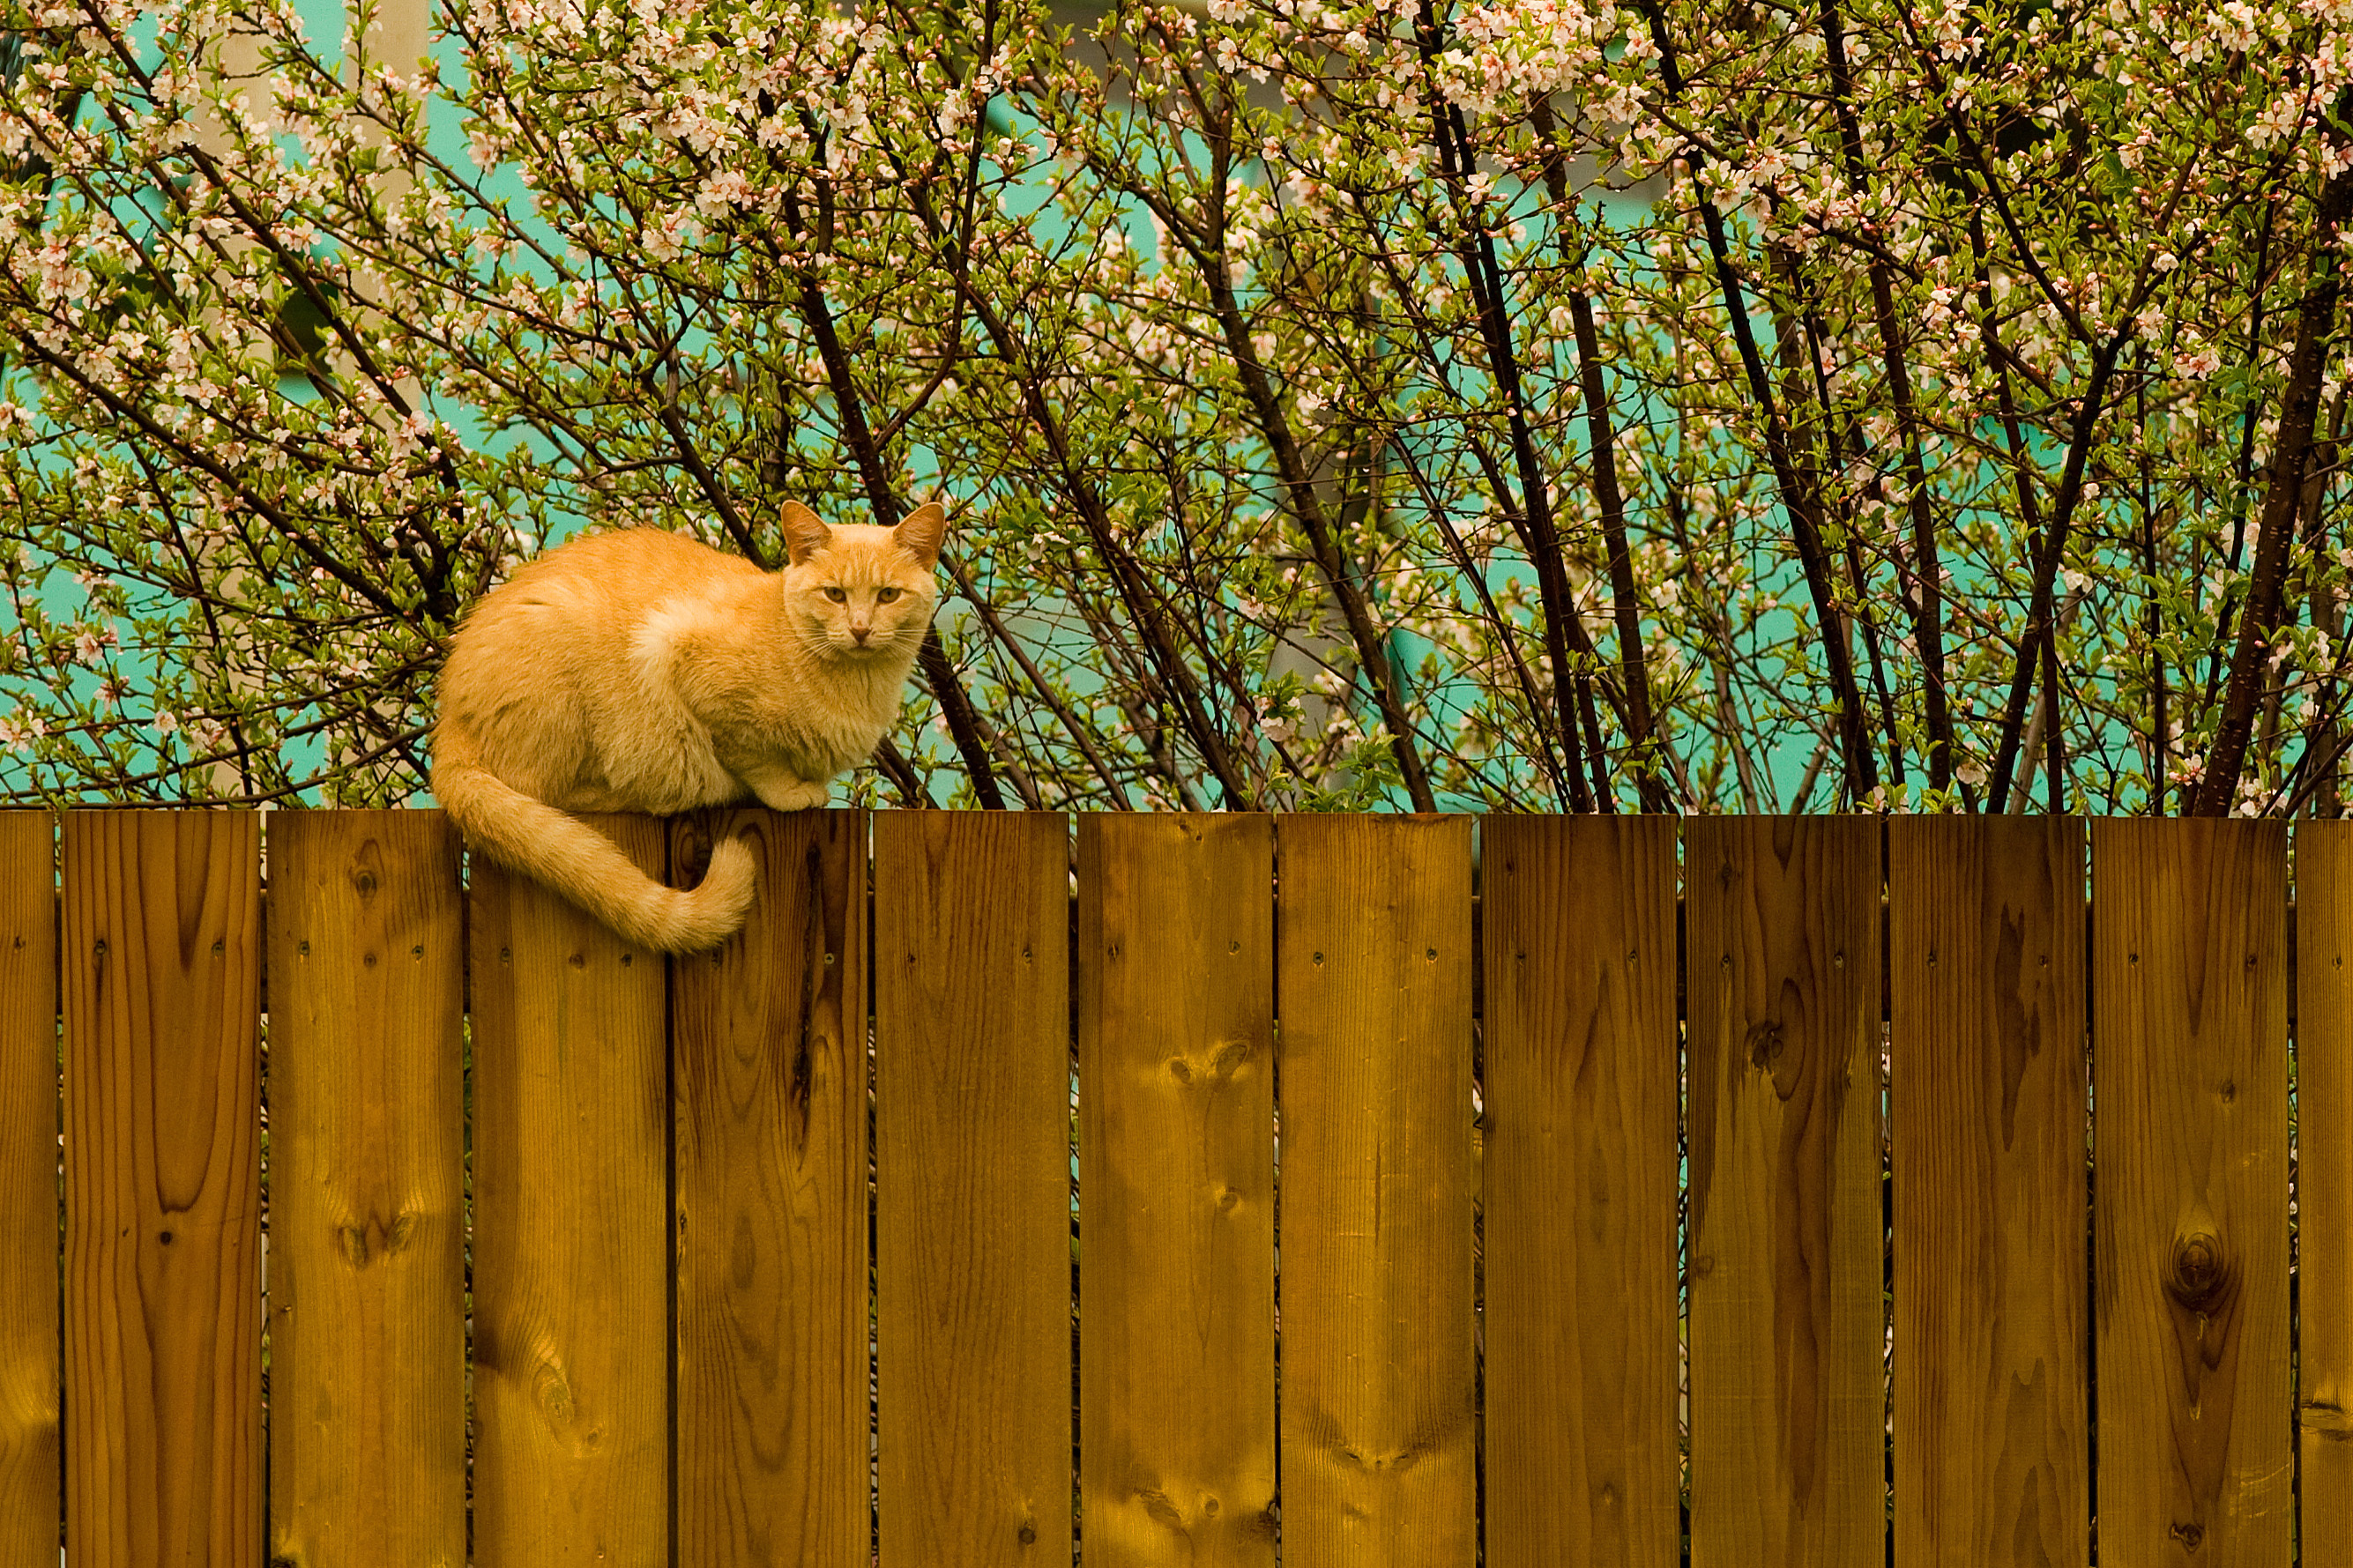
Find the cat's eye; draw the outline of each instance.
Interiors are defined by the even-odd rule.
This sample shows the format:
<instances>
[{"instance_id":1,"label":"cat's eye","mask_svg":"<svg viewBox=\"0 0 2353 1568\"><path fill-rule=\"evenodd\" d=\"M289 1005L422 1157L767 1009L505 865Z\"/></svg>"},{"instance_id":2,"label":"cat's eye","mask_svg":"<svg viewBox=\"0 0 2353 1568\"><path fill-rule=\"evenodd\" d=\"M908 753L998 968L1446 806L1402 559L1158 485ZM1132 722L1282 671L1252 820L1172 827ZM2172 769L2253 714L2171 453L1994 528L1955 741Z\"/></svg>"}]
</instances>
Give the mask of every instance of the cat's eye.
<instances>
[{"instance_id":1,"label":"cat's eye","mask_svg":"<svg viewBox=\"0 0 2353 1568\"><path fill-rule=\"evenodd\" d=\"M838 604L846 602L846 592L842 588L828 586L823 591L826 596L830 601Z\"/></svg>"},{"instance_id":2,"label":"cat's eye","mask_svg":"<svg viewBox=\"0 0 2353 1568\"><path fill-rule=\"evenodd\" d=\"M877 603L887 604L892 602L901 595L902 589L886 586L877 590Z\"/></svg>"}]
</instances>

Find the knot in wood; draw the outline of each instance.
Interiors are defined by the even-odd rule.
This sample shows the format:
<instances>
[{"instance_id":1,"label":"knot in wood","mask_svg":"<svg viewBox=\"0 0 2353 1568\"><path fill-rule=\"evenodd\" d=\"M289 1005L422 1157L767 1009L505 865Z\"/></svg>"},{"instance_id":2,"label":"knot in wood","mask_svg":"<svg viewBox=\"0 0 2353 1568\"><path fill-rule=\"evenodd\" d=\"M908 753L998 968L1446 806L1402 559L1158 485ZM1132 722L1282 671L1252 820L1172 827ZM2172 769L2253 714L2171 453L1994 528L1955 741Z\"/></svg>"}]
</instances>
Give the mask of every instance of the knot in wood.
<instances>
[{"instance_id":1,"label":"knot in wood","mask_svg":"<svg viewBox=\"0 0 2353 1568\"><path fill-rule=\"evenodd\" d=\"M2168 1295L2184 1310L2205 1312L2225 1293L2228 1285L2229 1267L2220 1237L2201 1230L2177 1237L2165 1285Z\"/></svg>"},{"instance_id":2,"label":"knot in wood","mask_svg":"<svg viewBox=\"0 0 2353 1568\"><path fill-rule=\"evenodd\" d=\"M1754 1068L1769 1069L1777 1064L1783 1051L1783 1033L1778 1022L1769 1020L1754 1026L1750 1031L1747 1041L1749 1060Z\"/></svg>"}]
</instances>

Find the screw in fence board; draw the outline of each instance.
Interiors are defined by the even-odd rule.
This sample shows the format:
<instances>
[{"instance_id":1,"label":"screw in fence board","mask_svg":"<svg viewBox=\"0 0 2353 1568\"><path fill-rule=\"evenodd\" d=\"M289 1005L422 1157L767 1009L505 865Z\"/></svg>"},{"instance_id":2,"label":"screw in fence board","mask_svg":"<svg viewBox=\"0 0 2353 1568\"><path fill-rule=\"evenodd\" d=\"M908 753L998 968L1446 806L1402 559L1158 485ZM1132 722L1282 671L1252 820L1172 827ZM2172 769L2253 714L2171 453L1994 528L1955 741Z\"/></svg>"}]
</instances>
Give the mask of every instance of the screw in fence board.
<instances>
[{"instance_id":1,"label":"screw in fence board","mask_svg":"<svg viewBox=\"0 0 2353 1568\"><path fill-rule=\"evenodd\" d=\"M1883 1243L1878 1105L1880 822L1870 817L1693 818L1684 823L1688 971L1691 1545L1693 1568L1804 1564L1810 1568L1876 1568L1884 1562Z\"/></svg>"},{"instance_id":2,"label":"screw in fence board","mask_svg":"<svg viewBox=\"0 0 2353 1568\"><path fill-rule=\"evenodd\" d=\"M1071 1379L1070 1225L1069 826L1061 814L893 811L874 816L877 1360L881 1562L908 1568L1066 1564L1071 1561Z\"/></svg>"},{"instance_id":3,"label":"screw in fence board","mask_svg":"<svg viewBox=\"0 0 2353 1568\"><path fill-rule=\"evenodd\" d=\"M2058 1568L2089 1562L2086 1272L2084 840L2079 819L1927 816L1888 821L1891 1104L1894 1343L1893 1373L1896 1561L1909 1568Z\"/></svg>"},{"instance_id":4,"label":"screw in fence board","mask_svg":"<svg viewBox=\"0 0 2353 1568\"><path fill-rule=\"evenodd\" d=\"M1377 1568L1471 1563L1476 1557L1476 1498L1472 1222L1471 818L1297 815L1278 817L1278 954L1282 1386L1282 1559L1287 1568Z\"/></svg>"},{"instance_id":5,"label":"screw in fence board","mask_svg":"<svg viewBox=\"0 0 2353 1568\"><path fill-rule=\"evenodd\" d=\"M52 816L45 811L0 811L0 1568L56 1568L59 1539L59 1329L58 1283L58 1216L57 1190L58 1040Z\"/></svg>"},{"instance_id":6,"label":"screw in fence board","mask_svg":"<svg viewBox=\"0 0 2353 1568\"><path fill-rule=\"evenodd\" d=\"M65 1371L68 1552L74 1568L151 1568L159 1563L247 1568L261 1556L259 1015L259 816L244 812L91 810L69 813L63 833L64 1126L66 1167Z\"/></svg>"},{"instance_id":7,"label":"screw in fence board","mask_svg":"<svg viewBox=\"0 0 2353 1568\"><path fill-rule=\"evenodd\" d=\"M470 958L472 1004L476 1452L474 1561L638 1568L668 1563L670 1549L668 1079L665 964L545 889L474 856L470 860ZM662 826L648 816L587 816L644 870L659 877L665 858Z\"/></svg>"},{"instance_id":8,"label":"screw in fence board","mask_svg":"<svg viewBox=\"0 0 2353 1568\"><path fill-rule=\"evenodd\" d=\"M2288 1562L2293 1521L2287 1257L2285 946L2286 840L2284 822L2103 819L2092 823L2096 1315L2099 1547L2103 1563L2219 1565Z\"/></svg>"},{"instance_id":9,"label":"screw in fence board","mask_svg":"<svg viewBox=\"0 0 2353 1568\"><path fill-rule=\"evenodd\" d=\"M2304 820L2295 828L2297 1149L2297 1357L2302 1551L2306 1563L2353 1563L2353 822Z\"/></svg>"},{"instance_id":10,"label":"screw in fence board","mask_svg":"<svg viewBox=\"0 0 2353 1568\"><path fill-rule=\"evenodd\" d=\"M1273 1109L1273 824L1262 815L1104 814L1079 818L1079 1016L1082 1278L1081 1354L1082 1495L1089 1568L1151 1568L1179 1562L1206 1568L1271 1568L1275 1561L1275 1425Z\"/></svg>"},{"instance_id":11,"label":"screw in fence board","mask_svg":"<svg viewBox=\"0 0 2353 1568\"><path fill-rule=\"evenodd\" d=\"M461 1564L465 1560L465 1479L462 1031L463 934L458 832L438 810L279 811L268 818L271 1254L268 1306L271 1329L270 1538L272 1562L311 1568Z\"/></svg>"},{"instance_id":12,"label":"screw in fence board","mask_svg":"<svg viewBox=\"0 0 2353 1568\"><path fill-rule=\"evenodd\" d=\"M1672 1568L1679 1560L1677 1191L1676 844L1673 820L1656 816L1488 817L1482 827L1484 1001L1485 1560L1490 1568L1544 1568L1571 1563L1602 1568Z\"/></svg>"},{"instance_id":13,"label":"screw in fence board","mask_svg":"<svg viewBox=\"0 0 2353 1568\"><path fill-rule=\"evenodd\" d=\"M672 865L700 858L701 846L740 833L759 860L758 897L744 929L716 952L675 960L672 992L676 1370L677 1563L680 1568L746 1568L754 1564L863 1568L870 1558L867 1075L867 816L852 809L776 815L754 807L678 820L671 829Z\"/></svg>"}]
</instances>

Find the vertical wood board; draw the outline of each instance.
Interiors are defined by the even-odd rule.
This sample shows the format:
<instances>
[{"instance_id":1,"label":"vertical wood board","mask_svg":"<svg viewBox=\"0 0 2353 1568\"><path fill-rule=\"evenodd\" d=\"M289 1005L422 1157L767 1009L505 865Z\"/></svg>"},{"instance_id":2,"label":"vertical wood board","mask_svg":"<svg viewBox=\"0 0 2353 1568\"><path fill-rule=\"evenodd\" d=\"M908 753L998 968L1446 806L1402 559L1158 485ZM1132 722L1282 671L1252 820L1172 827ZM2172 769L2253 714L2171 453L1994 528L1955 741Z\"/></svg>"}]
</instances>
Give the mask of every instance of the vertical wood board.
<instances>
[{"instance_id":1,"label":"vertical wood board","mask_svg":"<svg viewBox=\"0 0 2353 1568\"><path fill-rule=\"evenodd\" d=\"M677 1558L680 1568L865 1568L871 1555L869 1474L866 819L862 811L776 813L750 807L673 825L672 863L685 861L719 836L742 835L760 863L759 895L744 929L715 952L674 960L672 1008L675 1106Z\"/></svg>"},{"instance_id":2,"label":"vertical wood board","mask_svg":"<svg viewBox=\"0 0 2353 1568\"><path fill-rule=\"evenodd\" d=\"M0 1568L56 1568L61 1505L59 1439L59 1226L58 1181L58 1058L55 881L52 819L46 811L0 811Z\"/></svg>"},{"instance_id":3,"label":"vertical wood board","mask_svg":"<svg viewBox=\"0 0 2353 1568\"><path fill-rule=\"evenodd\" d=\"M1082 1111L1082 1486L1088 1563L1115 1568L1154 1568L1162 1563L1271 1568L1274 1562L1275 1443L1273 1101L1273 825L1267 816L1114 814L1079 818L1079 1033Z\"/></svg>"},{"instance_id":4,"label":"vertical wood board","mask_svg":"<svg viewBox=\"0 0 2353 1568\"><path fill-rule=\"evenodd\" d=\"M649 1568L670 1561L669 1104L665 971L661 955L632 947L583 911L479 856L470 857L470 925L473 1063L476 1466L475 1561ZM662 827L650 817L585 816L651 876L664 864Z\"/></svg>"},{"instance_id":5,"label":"vertical wood board","mask_svg":"<svg viewBox=\"0 0 2353 1568\"><path fill-rule=\"evenodd\" d=\"M1687 952L1692 1568L1876 1568L1884 1562L1883 1226L1879 1176L1880 823L1872 818L1691 818L1684 823Z\"/></svg>"},{"instance_id":6,"label":"vertical wood board","mask_svg":"<svg viewBox=\"0 0 2353 1568\"><path fill-rule=\"evenodd\" d=\"M1069 850L1067 821L1058 813L881 812L874 816L877 1372L880 1428L880 1533L883 1563L982 1568L1071 1561L1072 1483L1071 1442Z\"/></svg>"},{"instance_id":7,"label":"vertical wood board","mask_svg":"<svg viewBox=\"0 0 2353 1568\"><path fill-rule=\"evenodd\" d=\"M1485 1560L1491 1568L1543 1568L1567 1562L1603 1568L1670 1568L1679 1561L1677 1199L1676 837L1669 817L1487 817L1482 826L1484 1001Z\"/></svg>"},{"instance_id":8,"label":"vertical wood board","mask_svg":"<svg viewBox=\"0 0 2353 1568\"><path fill-rule=\"evenodd\" d=\"M1280 1020L1282 1556L1287 1568L1371 1568L1472 1563L1477 1536L1472 1229L1475 1192L1471 1096L1471 818L1296 816L1279 817L1278 999Z\"/></svg>"},{"instance_id":9,"label":"vertical wood board","mask_svg":"<svg viewBox=\"0 0 2353 1568\"><path fill-rule=\"evenodd\" d=\"M2056 1568L2089 1563L2084 895L2083 825L2068 818L1924 817L1889 820L1891 1110L1894 1335L1895 1548L1899 1568Z\"/></svg>"},{"instance_id":10,"label":"vertical wood board","mask_svg":"<svg viewBox=\"0 0 2353 1568\"><path fill-rule=\"evenodd\" d=\"M270 921L271 1324L270 1536L272 1562L298 1568L397 1563L434 1568L465 1563L463 936L458 832L438 810L277 812L269 819Z\"/></svg>"},{"instance_id":11,"label":"vertical wood board","mask_svg":"<svg viewBox=\"0 0 2353 1568\"><path fill-rule=\"evenodd\" d=\"M2098 820L2092 825L2094 898L2094 1044L2099 1542L2103 1562L2213 1565L2286 1562L2293 1528L2287 1248L2285 946L2286 837L2282 822Z\"/></svg>"},{"instance_id":12,"label":"vertical wood board","mask_svg":"<svg viewBox=\"0 0 2353 1568\"><path fill-rule=\"evenodd\" d=\"M247 812L100 810L69 813L63 832L64 1126L67 1193L66 1318L67 1556L70 1568L247 1567L261 1556L259 1005L259 816Z\"/></svg>"},{"instance_id":13,"label":"vertical wood board","mask_svg":"<svg viewBox=\"0 0 2353 1568\"><path fill-rule=\"evenodd\" d=\"M2299 821L2295 838L2296 1088L2298 1096L2297 1402L2302 1551L2306 1563L2353 1562L2353 821Z\"/></svg>"}]
</instances>

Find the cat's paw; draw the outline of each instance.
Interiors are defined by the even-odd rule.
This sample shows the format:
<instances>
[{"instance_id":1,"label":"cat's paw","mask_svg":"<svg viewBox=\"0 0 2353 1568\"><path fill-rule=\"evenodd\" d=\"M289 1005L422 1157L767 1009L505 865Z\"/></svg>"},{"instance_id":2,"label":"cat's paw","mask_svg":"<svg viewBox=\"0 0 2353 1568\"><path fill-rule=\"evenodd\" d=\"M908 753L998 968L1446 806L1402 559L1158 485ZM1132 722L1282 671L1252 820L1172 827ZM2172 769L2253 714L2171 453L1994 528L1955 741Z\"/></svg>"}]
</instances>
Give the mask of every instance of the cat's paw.
<instances>
[{"instance_id":1,"label":"cat's paw","mask_svg":"<svg viewBox=\"0 0 2353 1568\"><path fill-rule=\"evenodd\" d=\"M822 807L826 803L828 792L827 783L800 780L763 781L754 786L762 802L773 810L789 813Z\"/></svg>"}]
</instances>

